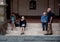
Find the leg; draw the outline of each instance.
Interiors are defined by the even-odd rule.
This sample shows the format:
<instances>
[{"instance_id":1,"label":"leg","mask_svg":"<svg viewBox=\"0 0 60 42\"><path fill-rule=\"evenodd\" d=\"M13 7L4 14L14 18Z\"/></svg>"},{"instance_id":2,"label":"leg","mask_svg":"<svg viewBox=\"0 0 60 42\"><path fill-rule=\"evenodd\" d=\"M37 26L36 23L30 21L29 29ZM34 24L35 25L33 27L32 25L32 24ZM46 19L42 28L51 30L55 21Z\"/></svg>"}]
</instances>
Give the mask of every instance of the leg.
<instances>
[{"instance_id":1,"label":"leg","mask_svg":"<svg viewBox=\"0 0 60 42\"><path fill-rule=\"evenodd\" d=\"M24 27L22 28L23 32L21 33L24 33L24 29L25 31Z\"/></svg>"},{"instance_id":2,"label":"leg","mask_svg":"<svg viewBox=\"0 0 60 42\"><path fill-rule=\"evenodd\" d=\"M15 27L15 24L13 20L12 23L12 31Z\"/></svg>"},{"instance_id":3,"label":"leg","mask_svg":"<svg viewBox=\"0 0 60 42\"><path fill-rule=\"evenodd\" d=\"M20 29L22 34L22 27Z\"/></svg>"},{"instance_id":4,"label":"leg","mask_svg":"<svg viewBox=\"0 0 60 42\"><path fill-rule=\"evenodd\" d=\"M46 32L48 29L48 23L46 23Z\"/></svg>"},{"instance_id":5,"label":"leg","mask_svg":"<svg viewBox=\"0 0 60 42\"><path fill-rule=\"evenodd\" d=\"M11 28L12 26L11 30L13 30L14 26L13 25L13 21L11 21Z\"/></svg>"},{"instance_id":6,"label":"leg","mask_svg":"<svg viewBox=\"0 0 60 42\"><path fill-rule=\"evenodd\" d=\"M13 30L13 24L11 23L12 28L10 29Z\"/></svg>"},{"instance_id":7,"label":"leg","mask_svg":"<svg viewBox=\"0 0 60 42\"><path fill-rule=\"evenodd\" d=\"M48 24L47 36L48 35L52 35L52 24Z\"/></svg>"},{"instance_id":8,"label":"leg","mask_svg":"<svg viewBox=\"0 0 60 42\"><path fill-rule=\"evenodd\" d=\"M24 34L24 27L21 27L21 34Z\"/></svg>"},{"instance_id":9,"label":"leg","mask_svg":"<svg viewBox=\"0 0 60 42\"><path fill-rule=\"evenodd\" d=\"M44 32L44 23L42 23L42 26Z\"/></svg>"},{"instance_id":10,"label":"leg","mask_svg":"<svg viewBox=\"0 0 60 42\"><path fill-rule=\"evenodd\" d=\"M52 24L50 24L49 34L52 34Z\"/></svg>"},{"instance_id":11,"label":"leg","mask_svg":"<svg viewBox=\"0 0 60 42\"><path fill-rule=\"evenodd\" d=\"M13 24L14 28L15 30L15 24Z\"/></svg>"},{"instance_id":12,"label":"leg","mask_svg":"<svg viewBox=\"0 0 60 42\"><path fill-rule=\"evenodd\" d=\"M48 23L45 23L45 35L47 35L48 27Z\"/></svg>"}]
</instances>

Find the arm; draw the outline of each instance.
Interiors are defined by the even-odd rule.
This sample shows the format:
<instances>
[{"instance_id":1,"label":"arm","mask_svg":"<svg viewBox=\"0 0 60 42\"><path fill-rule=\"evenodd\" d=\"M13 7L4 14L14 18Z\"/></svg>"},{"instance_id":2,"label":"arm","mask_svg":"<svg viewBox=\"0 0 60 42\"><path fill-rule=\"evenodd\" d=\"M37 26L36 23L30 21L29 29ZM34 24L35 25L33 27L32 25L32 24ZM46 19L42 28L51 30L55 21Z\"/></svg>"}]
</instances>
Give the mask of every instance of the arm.
<instances>
[{"instance_id":1,"label":"arm","mask_svg":"<svg viewBox=\"0 0 60 42\"><path fill-rule=\"evenodd\" d=\"M25 21L25 28L27 23L25 19Z\"/></svg>"},{"instance_id":2,"label":"arm","mask_svg":"<svg viewBox=\"0 0 60 42\"><path fill-rule=\"evenodd\" d=\"M52 22L54 15L54 13L51 13L50 18L50 24Z\"/></svg>"},{"instance_id":3,"label":"arm","mask_svg":"<svg viewBox=\"0 0 60 42\"><path fill-rule=\"evenodd\" d=\"M42 15L41 17L41 23L42 21Z\"/></svg>"},{"instance_id":4,"label":"arm","mask_svg":"<svg viewBox=\"0 0 60 42\"><path fill-rule=\"evenodd\" d=\"M52 13L51 17L50 18L50 24L52 22L54 14Z\"/></svg>"}]
</instances>

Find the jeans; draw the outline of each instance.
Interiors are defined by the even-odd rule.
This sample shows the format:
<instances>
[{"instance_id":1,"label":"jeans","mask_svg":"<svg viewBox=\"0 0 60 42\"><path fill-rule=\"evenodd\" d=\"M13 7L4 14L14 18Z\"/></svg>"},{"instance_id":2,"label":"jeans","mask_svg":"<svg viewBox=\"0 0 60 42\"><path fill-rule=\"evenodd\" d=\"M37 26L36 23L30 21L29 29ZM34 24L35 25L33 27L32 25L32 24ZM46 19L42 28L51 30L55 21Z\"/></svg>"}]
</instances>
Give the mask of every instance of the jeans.
<instances>
[{"instance_id":1,"label":"jeans","mask_svg":"<svg viewBox=\"0 0 60 42\"><path fill-rule=\"evenodd\" d=\"M44 32L46 30L47 32L48 28L48 23L43 23L42 21L42 27Z\"/></svg>"}]
</instances>

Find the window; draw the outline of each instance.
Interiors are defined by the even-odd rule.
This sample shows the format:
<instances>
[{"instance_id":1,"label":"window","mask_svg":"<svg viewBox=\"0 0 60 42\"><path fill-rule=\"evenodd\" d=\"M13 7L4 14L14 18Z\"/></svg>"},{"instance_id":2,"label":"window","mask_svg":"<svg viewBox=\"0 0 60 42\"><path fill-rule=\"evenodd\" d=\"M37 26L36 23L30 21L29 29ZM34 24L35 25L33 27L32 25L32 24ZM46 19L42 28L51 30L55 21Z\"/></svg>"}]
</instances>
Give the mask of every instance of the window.
<instances>
[{"instance_id":1,"label":"window","mask_svg":"<svg viewBox=\"0 0 60 42\"><path fill-rule=\"evenodd\" d=\"M31 0L29 3L29 9L36 9L36 1L35 0Z\"/></svg>"}]
</instances>

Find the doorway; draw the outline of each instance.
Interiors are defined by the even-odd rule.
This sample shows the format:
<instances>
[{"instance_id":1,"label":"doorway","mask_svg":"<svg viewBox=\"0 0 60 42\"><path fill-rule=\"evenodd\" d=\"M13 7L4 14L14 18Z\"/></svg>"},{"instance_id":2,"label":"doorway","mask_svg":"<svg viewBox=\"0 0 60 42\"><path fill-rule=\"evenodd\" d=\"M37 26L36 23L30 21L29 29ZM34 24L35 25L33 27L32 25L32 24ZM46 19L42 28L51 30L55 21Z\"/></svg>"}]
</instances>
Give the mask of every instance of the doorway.
<instances>
[{"instance_id":1,"label":"doorway","mask_svg":"<svg viewBox=\"0 0 60 42\"><path fill-rule=\"evenodd\" d=\"M10 18L11 10L10 12L11 8L10 9L11 5L11 0L6 0L7 8L6 6L6 11L7 19L11 19Z\"/></svg>"}]
</instances>

